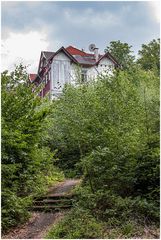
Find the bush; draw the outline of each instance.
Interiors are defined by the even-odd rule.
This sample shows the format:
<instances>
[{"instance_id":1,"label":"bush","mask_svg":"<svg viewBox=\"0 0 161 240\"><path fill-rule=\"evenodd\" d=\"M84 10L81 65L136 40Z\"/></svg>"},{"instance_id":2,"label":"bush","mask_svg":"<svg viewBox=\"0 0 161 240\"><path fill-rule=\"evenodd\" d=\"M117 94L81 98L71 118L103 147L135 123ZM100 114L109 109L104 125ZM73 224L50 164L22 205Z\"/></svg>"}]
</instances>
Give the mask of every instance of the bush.
<instances>
[{"instance_id":1,"label":"bush","mask_svg":"<svg viewBox=\"0 0 161 240\"><path fill-rule=\"evenodd\" d=\"M28 84L28 76L25 71L25 67L21 66L17 67L13 73L3 72L2 75L2 154L2 231L5 231L12 226L24 221L27 217L29 215L27 210L32 202L32 198L36 196L41 195L46 191L48 185L62 178L63 174L61 173L53 166L56 160L55 151L51 152L49 148L44 146L45 139L47 135L44 131L44 126L50 108L49 107L50 103L44 99L42 100L37 94L32 91L33 86Z\"/></svg>"},{"instance_id":2,"label":"bush","mask_svg":"<svg viewBox=\"0 0 161 240\"><path fill-rule=\"evenodd\" d=\"M132 220L142 222L143 222L145 218L147 222L159 222L159 208L158 204L151 200L147 200L147 198L143 198L139 196L135 197L122 197L110 190L99 190L95 193L91 193L89 186L84 186L77 188L76 192L77 196L77 201L76 203L77 207L81 207L88 210L95 217L110 224L114 223L114 226L118 226L124 222Z\"/></svg>"},{"instance_id":3,"label":"bush","mask_svg":"<svg viewBox=\"0 0 161 240\"><path fill-rule=\"evenodd\" d=\"M63 94L59 100L53 103L53 108L51 112L51 124L49 129L51 134L50 143L54 150L56 146L63 167L80 172L83 176L82 192L78 197L84 200L78 203L84 208L89 209L94 216L106 221L114 217L120 224L121 222L134 217L158 222L159 202L159 79L155 72L151 71L146 72L135 65L127 71L118 70L112 75L101 76L95 81L75 87L70 85L66 87Z\"/></svg>"},{"instance_id":4,"label":"bush","mask_svg":"<svg viewBox=\"0 0 161 240\"><path fill-rule=\"evenodd\" d=\"M32 202L30 197L17 197L17 196L13 191L6 189L4 190L3 188L2 197L1 195L2 201L2 207L1 211L2 221L2 228L3 232L5 232L10 228L22 223L27 220L29 216L28 207L31 206Z\"/></svg>"},{"instance_id":5,"label":"bush","mask_svg":"<svg viewBox=\"0 0 161 240\"><path fill-rule=\"evenodd\" d=\"M64 219L50 230L46 237L48 239L62 238L69 239L86 239L103 238L104 236L104 228L103 224L97 221L87 210L79 209L76 208L71 211L68 215L66 215Z\"/></svg>"}]
</instances>

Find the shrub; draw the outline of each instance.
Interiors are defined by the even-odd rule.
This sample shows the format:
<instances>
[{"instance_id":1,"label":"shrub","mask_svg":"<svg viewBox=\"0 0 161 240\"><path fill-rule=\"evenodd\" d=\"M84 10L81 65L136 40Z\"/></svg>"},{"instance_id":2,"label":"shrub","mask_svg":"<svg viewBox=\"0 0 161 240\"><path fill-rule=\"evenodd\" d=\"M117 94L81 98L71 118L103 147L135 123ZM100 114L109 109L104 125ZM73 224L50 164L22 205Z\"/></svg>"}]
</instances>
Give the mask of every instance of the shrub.
<instances>
[{"instance_id":1,"label":"shrub","mask_svg":"<svg viewBox=\"0 0 161 240\"><path fill-rule=\"evenodd\" d=\"M49 148L44 146L45 139L47 136L44 131L44 123L49 112L49 102L45 99L42 100L37 94L32 91L33 86L28 84L28 77L24 67L20 65L12 73L4 72L2 74L2 152L2 231L5 231L12 226L24 221L27 217L29 215L27 210L31 203L33 197L41 194L45 192L48 184L52 181L56 181L62 177L62 173L59 173L57 169L52 166L56 160L55 151L51 152Z\"/></svg>"},{"instance_id":2,"label":"shrub","mask_svg":"<svg viewBox=\"0 0 161 240\"><path fill-rule=\"evenodd\" d=\"M32 202L30 197L17 197L17 195L12 191L8 189L3 189L2 196L2 207L1 211L2 221L2 228L3 232L5 232L10 228L22 223L27 220L29 216L28 207L31 206Z\"/></svg>"},{"instance_id":3,"label":"shrub","mask_svg":"<svg viewBox=\"0 0 161 240\"><path fill-rule=\"evenodd\" d=\"M149 222L153 221L158 223L159 219L159 208L158 204L151 200L147 200L147 198L139 197L140 196L134 197L122 197L110 190L99 190L92 194L89 186L84 186L77 188L76 193L76 203L77 207L80 207L89 211L94 217L98 218L102 221L106 221L110 224L114 223L115 226L121 224L126 221L135 220L141 222L145 219Z\"/></svg>"},{"instance_id":4,"label":"shrub","mask_svg":"<svg viewBox=\"0 0 161 240\"><path fill-rule=\"evenodd\" d=\"M79 209L73 209L70 213L66 215L64 219L50 230L46 237L46 238L53 239L57 238L74 239L84 239L103 238L104 236L104 229L103 224L97 221L87 210Z\"/></svg>"}]
</instances>

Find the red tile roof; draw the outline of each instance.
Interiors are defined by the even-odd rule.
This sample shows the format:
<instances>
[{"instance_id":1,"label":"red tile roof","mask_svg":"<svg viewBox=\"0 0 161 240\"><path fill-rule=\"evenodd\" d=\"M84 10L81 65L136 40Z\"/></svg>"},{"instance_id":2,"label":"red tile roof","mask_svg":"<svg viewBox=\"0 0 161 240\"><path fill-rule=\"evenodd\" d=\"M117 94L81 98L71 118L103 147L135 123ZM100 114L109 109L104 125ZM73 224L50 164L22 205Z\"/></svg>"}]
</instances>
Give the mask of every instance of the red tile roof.
<instances>
[{"instance_id":1,"label":"red tile roof","mask_svg":"<svg viewBox=\"0 0 161 240\"><path fill-rule=\"evenodd\" d=\"M69 46L65 49L72 55L87 56L94 56L94 54L87 53L72 46Z\"/></svg>"},{"instance_id":2,"label":"red tile roof","mask_svg":"<svg viewBox=\"0 0 161 240\"><path fill-rule=\"evenodd\" d=\"M68 46L66 49L77 61L80 64L90 66L95 65L97 62L96 63L94 52L93 54L84 52L83 50L80 50L72 46ZM105 54L104 55L100 55L99 53L99 55L98 62Z\"/></svg>"}]
</instances>

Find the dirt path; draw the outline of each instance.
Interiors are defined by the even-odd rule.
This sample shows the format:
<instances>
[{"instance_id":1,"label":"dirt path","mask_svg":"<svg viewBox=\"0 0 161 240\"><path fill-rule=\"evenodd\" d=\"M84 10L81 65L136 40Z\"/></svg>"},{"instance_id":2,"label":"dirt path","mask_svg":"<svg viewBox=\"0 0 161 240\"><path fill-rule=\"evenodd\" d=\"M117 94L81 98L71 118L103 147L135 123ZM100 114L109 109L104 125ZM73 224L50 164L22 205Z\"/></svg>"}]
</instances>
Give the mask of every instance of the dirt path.
<instances>
[{"instance_id":1,"label":"dirt path","mask_svg":"<svg viewBox=\"0 0 161 240\"><path fill-rule=\"evenodd\" d=\"M3 236L2 235L2 239L42 239L46 234L50 228L52 226L62 219L66 211L65 211L55 213L49 212L33 212L28 222L10 231L7 235ZM48 193L47 196L61 194L61 195L68 194L74 187L80 183L80 180L76 180L70 179L58 184L55 188L55 186L50 188Z\"/></svg>"},{"instance_id":2,"label":"dirt path","mask_svg":"<svg viewBox=\"0 0 161 240\"><path fill-rule=\"evenodd\" d=\"M80 183L80 180L78 179L70 179L66 180L64 182L60 183L56 186L50 188L47 195L49 196L52 195L58 195L56 194L64 195L70 193L73 188L74 187Z\"/></svg>"}]
</instances>

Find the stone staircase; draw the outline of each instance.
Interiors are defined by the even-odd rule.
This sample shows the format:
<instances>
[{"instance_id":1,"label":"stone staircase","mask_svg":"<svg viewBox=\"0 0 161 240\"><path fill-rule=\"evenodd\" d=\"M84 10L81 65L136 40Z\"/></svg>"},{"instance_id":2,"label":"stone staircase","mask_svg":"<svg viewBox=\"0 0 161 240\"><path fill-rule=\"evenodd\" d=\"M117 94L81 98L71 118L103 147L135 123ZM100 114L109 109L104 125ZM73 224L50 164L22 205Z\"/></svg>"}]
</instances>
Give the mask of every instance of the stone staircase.
<instances>
[{"instance_id":1,"label":"stone staircase","mask_svg":"<svg viewBox=\"0 0 161 240\"><path fill-rule=\"evenodd\" d=\"M79 184L80 184L80 180L78 179L70 179L66 180L56 186L51 187L46 195L47 196L44 196L38 197L34 199L33 205L30 209L30 211L50 212L54 212L63 210L68 209L70 209L73 205L75 201L76 200L73 192L73 188Z\"/></svg>"},{"instance_id":2,"label":"stone staircase","mask_svg":"<svg viewBox=\"0 0 161 240\"><path fill-rule=\"evenodd\" d=\"M65 209L68 209L72 207L74 201L73 196L73 195L55 194L51 195L49 195L45 197L41 197L36 199L35 200L31 209L33 211L49 212L53 212L58 211Z\"/></svg>"}]
</instances>

